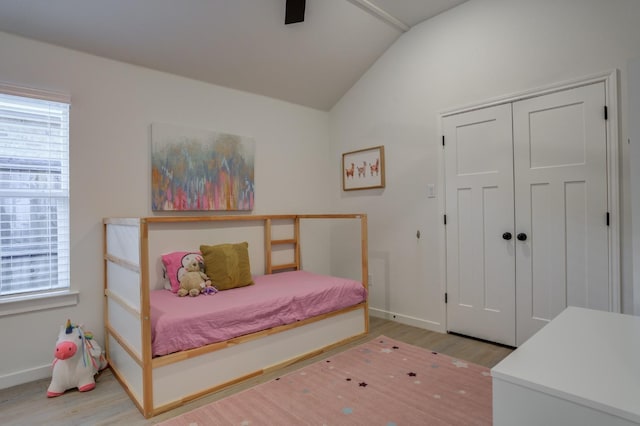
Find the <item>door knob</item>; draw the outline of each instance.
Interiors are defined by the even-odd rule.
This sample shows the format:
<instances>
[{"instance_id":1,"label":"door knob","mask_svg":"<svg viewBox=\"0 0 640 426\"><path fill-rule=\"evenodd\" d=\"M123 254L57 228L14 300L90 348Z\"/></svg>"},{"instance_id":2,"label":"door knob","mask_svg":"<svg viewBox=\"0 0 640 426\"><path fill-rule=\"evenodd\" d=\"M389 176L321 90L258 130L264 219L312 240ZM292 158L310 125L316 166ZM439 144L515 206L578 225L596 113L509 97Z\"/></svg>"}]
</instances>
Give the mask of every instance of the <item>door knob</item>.
<instances>
[{"instance_id":1,"label":"door knob","mask_svg":"<svg viewBox=\"0 0 640 426\"><path fill-rule=\"evenodd\" d=\"M516 238L520 241L524 241L527 240L527 235L524 233L519 233Z\"/></svg>"},{"instance_id":2,"label":"door knob","mask_svg":"<svg viewBox=\"0 0 640 426\"><path fill-rule=\"evenodd\" d=\"M511 240L512 236L513 235L509 232L506 232L502 234L502 238L505 240Z\"/></svg>"}]
</instances>

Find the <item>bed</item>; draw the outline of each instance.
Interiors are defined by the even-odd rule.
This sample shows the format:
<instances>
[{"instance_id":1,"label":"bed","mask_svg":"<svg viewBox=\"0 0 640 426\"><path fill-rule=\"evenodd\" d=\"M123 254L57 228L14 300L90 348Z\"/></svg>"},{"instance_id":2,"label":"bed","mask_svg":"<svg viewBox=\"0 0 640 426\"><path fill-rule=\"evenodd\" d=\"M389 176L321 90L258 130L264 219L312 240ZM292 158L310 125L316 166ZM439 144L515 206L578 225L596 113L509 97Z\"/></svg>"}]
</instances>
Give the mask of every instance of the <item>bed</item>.
<instances>
[{"instance_id":1,"label":"bed","mask_svg":"<svg viewBox=\"0 0 640 426\"><path fill-rule=\"evenodd\" d=\"M320 215L274 215L107 218L103 220L104 238L105 349L111 370L143 415L148 418L225 387L317 354L368 334L367 276L367 222L365 214L324 214ZM203 243L226 243L247 241L253 284L208 295L180 298L167 289L162 259L163 254L178 249L191 250ZM320 250L318 241L327 245L329 232L333 225L338 226L338 233L348 238L359 252L359 262L349 262L358 277L340 277L303 269L303 262L315 268L327 269L314 263ZM194 332L190 334L179 326L186 326Z\"/></svg>"}]
</instances>

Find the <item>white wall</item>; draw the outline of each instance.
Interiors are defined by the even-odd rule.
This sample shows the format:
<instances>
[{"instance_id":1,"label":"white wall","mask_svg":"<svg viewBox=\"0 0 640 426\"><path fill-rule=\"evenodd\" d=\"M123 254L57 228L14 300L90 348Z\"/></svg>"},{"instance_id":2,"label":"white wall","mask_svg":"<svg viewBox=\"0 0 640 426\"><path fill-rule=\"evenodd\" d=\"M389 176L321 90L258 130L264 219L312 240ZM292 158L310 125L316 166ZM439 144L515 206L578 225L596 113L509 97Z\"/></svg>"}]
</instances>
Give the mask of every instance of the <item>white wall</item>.
<instances>
[{"instance_id":1,"label":"white wall","mask_svg":"<svg viewBox=\"0 0 640 426\"><path fill-rule=\"evenodd\" d=\"M628 101L629 121L629 147L631 208L632 228L632 244L632 259L640 259L640 122L638 119L640 116L640 58L633 58L629 63L628 69L629 77L629 97ZM640 316L640 260L632 262L633 274L633 305L634 313Z\"/></svg>"},{"instance_id":2,"label":"white wall","mask_svg":"<svg viewBox=\"0 0 640 426\"><path fill-rule=\"evenodd\" d=\"M441 134L439 128L439 112L614 69L620 69L619 109L620 113L620 192L622 307L624 312L633 312L630 224L629 170L627 138L627 60L640 55L640 3L636 0L471 0L466 3L415 27L405 34L387 51L330 112L333 163L336 177L332 185L337 209L369 213L370 269L374 279L370 289L370 305L374 313L396 317L401 321L438 330L444 330L445 309L444 239L441 166ZM386 157L386 188L382 190L340 192L339 168L341 152L384 144ZM434 182L438 189L436 198L427 198L426 186ZM418 229L423 236L419 239L415 236Z\"/></svg>"},{"instance_id":3,"label":"white wall","mask_svg":"<svg viewBox=\"0 0 640 426\"><path fill-rule=\"evenodd\" d=\"M79 305L69 308L0 317L0 339L3 343L0 367L0 388L48 375L58 330L68 317L87 326L103 343L102 252L102 217L150 215L150 123L155 122L171 123L253 137L256 142L256 193L254 213L322 213L328 211L329 185L319 177L329 169L328 113L124 64L0 33L0 81L68 93L72 97L70 142L71 148L71 287L80 291Z\"/></svg>"}]
</instances>

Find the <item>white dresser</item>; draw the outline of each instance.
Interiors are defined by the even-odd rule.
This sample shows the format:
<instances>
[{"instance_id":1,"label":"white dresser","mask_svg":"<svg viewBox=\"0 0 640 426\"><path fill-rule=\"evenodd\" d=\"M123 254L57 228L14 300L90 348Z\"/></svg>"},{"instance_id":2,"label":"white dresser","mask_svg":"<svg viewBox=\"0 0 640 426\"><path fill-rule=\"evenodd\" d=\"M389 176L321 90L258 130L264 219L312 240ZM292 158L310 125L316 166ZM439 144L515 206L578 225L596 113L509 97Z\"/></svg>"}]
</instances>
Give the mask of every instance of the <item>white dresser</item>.
<instances>
[{"instance_id":1,"label":"white dresser","mask_svg":"<svg viewBox=\"0 0 640 426\"><path fill-rule=\"evenodd\" d=\"M491 370L493 381L493 417L495 426L557 426L605 426L640 425L640 317L573 307L569 307Z\"/></svg>"}]
</instances>

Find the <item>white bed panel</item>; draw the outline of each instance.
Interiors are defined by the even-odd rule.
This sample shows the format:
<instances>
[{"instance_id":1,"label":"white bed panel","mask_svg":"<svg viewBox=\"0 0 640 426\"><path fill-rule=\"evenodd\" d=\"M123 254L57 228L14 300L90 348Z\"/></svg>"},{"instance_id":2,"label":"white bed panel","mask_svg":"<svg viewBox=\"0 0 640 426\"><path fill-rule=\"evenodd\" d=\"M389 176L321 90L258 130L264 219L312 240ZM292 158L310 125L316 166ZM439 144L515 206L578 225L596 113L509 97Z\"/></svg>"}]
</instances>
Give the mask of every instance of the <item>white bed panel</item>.
<instances>
[{"instance_id":1,"label":"white bed panel","mask_svg":"<svg viewBox=\"0 0 640 426\"><path fill-rule=\"evenodd\" d=\"M141 312L140 295L140 273L123 267L113 262L107 262L107 271L109 283L109 291L124 300L137 310Z\"/></svg>"},{"instance_id":2,"label":"white bed panel","mask_svg":"<svg viewBox=\"0 0 640 426\"><path fill-rule=\"evenodd\" d=\"M139 315L135 315L131 312L125 309L118 303L111 299L108 299L108 312L109 322L115 331L125 340L127 345L134 350L141 356L142 352L141 333L141 323Z\"/></svg>"},{"instance_id":3,"label":"white bed panel","mask_svg":"<svg viewBox=\"0 0 640 426\"><path fill-rule=\"evenodd\" d=\"M110 361L116 370L121 373L123 379L126 380L126 385L133 394L136 400L142 405L143 385L142 386L143 380L142 369L139 364L137 364L112 336L109 336L109 349Z\"/></svg>"},{"instance_id":4,"label":"white bed panel","mask_svg":"<svg viewBox=\"0 0 640 426\"><path fill-rule=\"evenodd\" d=\"M364 308L362 308L316 322L246 342L201 356L154 369L154 406L158 407L182 399L187 395L192 395L196 393L233 380L237 378L284 362L348 338L365 332L364 319Z\"/></svg>"},{"instance_id":5,"label":"white bed panel","mask_svg":"<svg viewBox=\"0 0 640 426\"><path fill-rule=\"evenodd\" d=\"M107 224L107 253L127 261L135 265L140 265L139 226L120 225L114 224Z\"/></svg>"}]
</instances>

